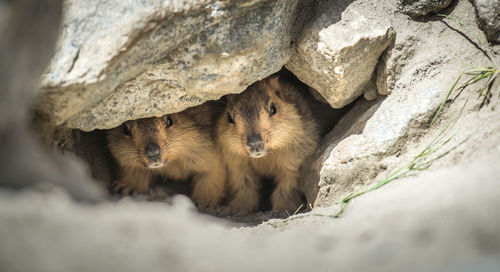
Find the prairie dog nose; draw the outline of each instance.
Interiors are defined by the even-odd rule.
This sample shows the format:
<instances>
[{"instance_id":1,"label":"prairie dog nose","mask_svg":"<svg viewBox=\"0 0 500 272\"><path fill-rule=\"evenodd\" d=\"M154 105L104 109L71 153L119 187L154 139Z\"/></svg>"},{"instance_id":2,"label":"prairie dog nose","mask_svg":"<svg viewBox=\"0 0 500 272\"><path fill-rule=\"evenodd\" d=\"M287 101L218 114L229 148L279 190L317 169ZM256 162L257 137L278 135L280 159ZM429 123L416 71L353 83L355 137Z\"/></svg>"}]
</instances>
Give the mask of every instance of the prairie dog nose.
<instances>
[{"instance_id":1,"label":"prairie dog nose","mask_svg":"<svg viewBox=\"0 0 500 272\"><path fill-rule=\"evenodd\" d=\"M150 160L152 162L159 161L161 158L161 150L159 146L155 143L152 142L148 144L145 149L145 154L149 161Z\"/></svg>"},{"instance_id":2,"label":"prairie dog nose","mask_svg":"<svg viewBox=\"0 0 500 272\"><path fill-rule=\"evenodd\" d=\"M258 134L253 134L247 137L247 145L250 150L250 151L255 152L263 149L263 143L260 135Z\"/></svg>"}]
</instances>

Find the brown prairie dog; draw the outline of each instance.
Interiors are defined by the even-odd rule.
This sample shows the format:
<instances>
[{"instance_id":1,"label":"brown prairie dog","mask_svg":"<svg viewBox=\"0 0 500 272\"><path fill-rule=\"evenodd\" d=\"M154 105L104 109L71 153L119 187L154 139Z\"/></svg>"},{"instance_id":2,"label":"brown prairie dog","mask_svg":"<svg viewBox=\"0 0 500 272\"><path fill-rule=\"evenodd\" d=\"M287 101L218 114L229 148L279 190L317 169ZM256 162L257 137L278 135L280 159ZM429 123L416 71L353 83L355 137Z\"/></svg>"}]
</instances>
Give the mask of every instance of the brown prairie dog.
<instances>
[{"instance_id":1,"label":"brown prairie dog","mask_svg":"<svg viewBox=\"0 0 500 272\"><path fill-rule=\"evenodd\" d=\"M297 181L300 167L306 158L316 151L320 136L317 122L313 118L309 106L297 86L275 77L262 80L251 85L241 94L227 96L227 112L220 117L216 128L217 142L221 149L223 158L228 170L228 183L230 194L228 209L235 214L244 214L256 211L259 204L259 191L262 178L273 178L276 186L271 196L272 210L277 211L287 211L292 214L302 203Z\"/></svg>"},{"instance_id":2,"label":"brown prairie dog","mask_svg":"<svg viewBox=\"0 0 500 272\"><path fill-rule=\"evenodd\" d=\"M114 191L125 195L132 194L147 194L153 175L160 175L179 180L187 179L192 177L193 182L192 199L200 209L217 206L224 196L225 170L216 147L212 138L211 127L217 111L215 106L210 103L206 103L200 106L188 109L180 113L171 114L161 117L147 118L126 122L120 126L109 131L107 137L108 145L112 154L117 161L120 168L118 181L115 182Z\"/></svg>"}]
</instances>

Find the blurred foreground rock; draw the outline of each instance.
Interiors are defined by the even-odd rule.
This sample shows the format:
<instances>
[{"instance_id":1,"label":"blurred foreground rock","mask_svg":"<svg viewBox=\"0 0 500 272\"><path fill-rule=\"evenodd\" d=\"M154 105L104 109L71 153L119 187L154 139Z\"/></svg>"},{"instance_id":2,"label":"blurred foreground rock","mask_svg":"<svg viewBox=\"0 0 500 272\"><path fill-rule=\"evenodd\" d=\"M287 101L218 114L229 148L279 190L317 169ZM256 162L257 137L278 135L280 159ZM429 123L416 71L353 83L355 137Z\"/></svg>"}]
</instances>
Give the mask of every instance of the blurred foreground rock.
<instances>
[{"instance_id":1,"label":"blurred foreground rock","mask_svg":"<svg viewBox=\"0 0 500 272\"><path fill-rule=\"evenodd\" d=\"M75 199L93 201L100 199L101 193L97 187L92 184L86 168L80 163L42 150L32 135L29 126L30 117L28 110L38 90L39 78L50 59L57 36L60 23L62 1L48 1L44 2L24 0L0 2L0 77L2 85L0 103L0 186L11 188L20 189L30 186L36 186L40 188L49 188L56 185L66 189Z\"/></svg>"},{"instance_id":2,"label":"blurred foreground rock","mask_svg":"<svg viewBox=\"0 0 500 272\"><path fill-rule=\"evenodd\" d=\"M13 195L0 190L0 270L5 271L37 271L41 272L78 271L279 271L464 271L497 271L500 264L500 191L499 174L500 150L493 150L488 157L429 173L419 177L407 178L359 198L349 205L343 218L335 219L329 217L336 209L318 209L309 216L299 215L288 220L273 220L257 227L242 229L232 229L222 221L215 221L195 213L187 198L178 197L171 206L160 203L149 203L126 200L89 206L75 203L59 192L41 195L31 192Z\"/></svg>"}]
</instances>

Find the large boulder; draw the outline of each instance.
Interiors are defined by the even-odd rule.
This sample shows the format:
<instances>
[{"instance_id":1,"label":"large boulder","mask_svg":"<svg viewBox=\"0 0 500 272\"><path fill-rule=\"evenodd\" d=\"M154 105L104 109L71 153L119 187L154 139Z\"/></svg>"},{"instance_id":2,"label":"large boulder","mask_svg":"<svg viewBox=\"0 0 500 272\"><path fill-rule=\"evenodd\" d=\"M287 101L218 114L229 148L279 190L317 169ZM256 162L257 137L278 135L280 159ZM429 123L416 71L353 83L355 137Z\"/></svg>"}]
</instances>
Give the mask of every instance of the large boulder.
<instances>
[{"instance_id":1,"label":"large boulder","mask_svg":"<svg viewBox=\"0 0 500 272\"><path fill-rule=\"evenodd\" d=\"M112 128L127 120L160 115L179 111L207 100L217 99L224 94L241 92L250 84L280 70L289 58L291 41L302 24L298 15L304 9L297 9L298 0L265 1L261 0L220 1L212 0L180 1L121 1L117 0L89 1L67 0L65 4L64 22L57 52L43 80L43 86L36 108L39 114L47 117L55 125L63 124L68 127L88 131L98 128Z\"/></svg>"},{"instance_id":2,"label":"large boulder","mask_svg":"<svg viewBox=\"0 0 500 272\"><path fill-rule=\"evenodd\" d=\"M421 137L423 132L422 128L427 128L430 120L457 76L471 67L487 67L491 64L487 56L470 42L454 30L464 27L459 23L451 19L445 19L447 24L437 21L421 22L410 20L406 15L399 13L392 3L381 2L376 5L369 1L355 1L345 9L342 15L355 11L372 20L371 25L388 25L393 28L396 35L393 46L380 59L376 73L379 92L390 92L391 95L368 102L360 100L356 101L351 111L346 114L330 134L326 136L316 155L304 169L302 184L309 206L328 206L338 202L351 192L355 192L367 185L382 179L410 159L398 157L415 138ZM476 23L472 4L467 1L459 1L450 15L462 19L462 23L470 26L468 30L475 34L482 32ZM341 36L344 30L339 28L332 36ZM481 37L481 44L487 44L485 37ZM379 14L392 14L385 17Z\"/></svg>"},{"instance_id":3,"label":"large boulder","mask_svg":"<svg viewBox=\"0 0 500 272\"><path fill-rule=\"evenodd\" d=\"M286 66L291 71L301 80L319 92L333 108L342 108L370 89L367 85L372 84L379 58L390 45L394 38L394 33L391 26L374 18L368 17L362 11L350 9L344 10L350 1L329 1L317 7L319 17L306 26L290 59ZM381 81L385 81L386 75L382 75Z\"/></svg>"}]
</instances>

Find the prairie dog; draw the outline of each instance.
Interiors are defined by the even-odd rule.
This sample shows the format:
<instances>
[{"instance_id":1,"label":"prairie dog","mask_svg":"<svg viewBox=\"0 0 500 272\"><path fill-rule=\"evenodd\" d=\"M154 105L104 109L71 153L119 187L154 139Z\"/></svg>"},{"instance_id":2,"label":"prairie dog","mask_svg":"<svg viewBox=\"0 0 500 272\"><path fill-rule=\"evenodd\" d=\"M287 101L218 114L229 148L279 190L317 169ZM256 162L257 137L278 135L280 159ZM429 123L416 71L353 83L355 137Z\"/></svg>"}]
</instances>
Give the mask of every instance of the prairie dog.
<instances>
[{"instance_id":1,"label":"prairie dog","mask_svg":"<svg viewBox=\"0 0 500 272\"><path fill-rule=\"evenodd\" d=\"M113 190L125 195L132 194L143 194L148 192L152 177L157 174L170 178L180 180L192 178L193 185L191 198L200 209L217 206L224 196L225 170L216 147L212 138L211 126L216 114L216 108L210 103L206 103L200 106L188 109L182 112L158 117L140 119L126 122L120 126L109 131L107 137L108 145L120 168L118 181L116 181Z\"/></svg>"},{"instance_id":2,"label":"prairie dog","mask_svg":"<svg viewBox=\"0 0 500 272\"><path fill-rule=\"evenodd\" d=\"M276 186L271 196L272 210L277 211L287 211L292 214L302 203L297 180L300 167L306 158L315 152L320 138L318 125L313 116L309 105L297 86L276 77L259 81L251 85L241 94L227 96L227 110L219 119L216 129L217 139L228 173L228 184L230 195L228 206L230 212L234 214L244 214L256 211L259 203L259 194L262 178L273 178Z\"/></svg>"}]
</instances>

